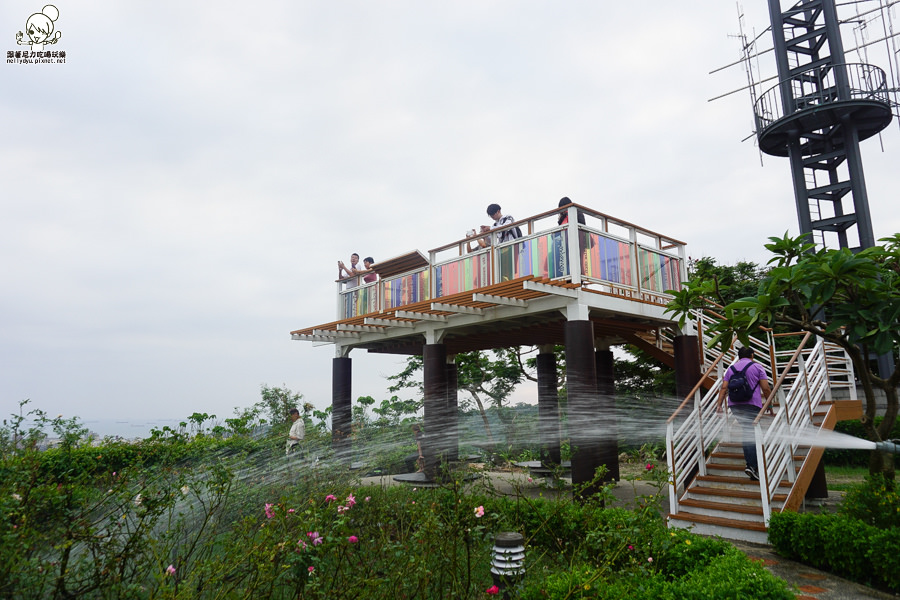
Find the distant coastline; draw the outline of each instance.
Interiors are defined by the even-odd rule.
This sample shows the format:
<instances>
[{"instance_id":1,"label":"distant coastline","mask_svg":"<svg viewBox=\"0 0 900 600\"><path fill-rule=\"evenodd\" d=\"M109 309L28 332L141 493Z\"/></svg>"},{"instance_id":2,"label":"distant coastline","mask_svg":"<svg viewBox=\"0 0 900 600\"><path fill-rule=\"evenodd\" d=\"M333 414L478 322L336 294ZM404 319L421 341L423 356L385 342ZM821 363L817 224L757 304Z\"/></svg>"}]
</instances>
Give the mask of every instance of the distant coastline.
<instances>
[{"instance_id":1,"label":"distant coastline","mask_svg":"<svg viewBox=\"0 0 900 600\"><path fill-rule=\"evenodd\" d=\"M129 440L149 438L152 429L161 429L166 426L177 431L180 423L187 419L85 419L78 418L78 422L99 438L110 437L119 437ZM52 438L55 434L51 431L47 431L48 435ZM31 426L31 421L24 424L26 428Z\"/></svg>"}]
</instances>

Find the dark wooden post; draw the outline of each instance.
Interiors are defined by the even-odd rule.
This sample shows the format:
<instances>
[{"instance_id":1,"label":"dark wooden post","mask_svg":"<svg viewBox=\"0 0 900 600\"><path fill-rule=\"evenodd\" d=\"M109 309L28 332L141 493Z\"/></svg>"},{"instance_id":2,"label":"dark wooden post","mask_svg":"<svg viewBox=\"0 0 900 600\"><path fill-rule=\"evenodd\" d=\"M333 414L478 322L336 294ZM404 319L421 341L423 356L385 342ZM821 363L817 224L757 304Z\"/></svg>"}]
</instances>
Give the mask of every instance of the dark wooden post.
<instances>
[{"instance_id":1,"label":"dark wooden post","mask_svg":"<svg viewBox=\"0 0 900 600\"><path fill-rule=\"evenodd\" d=\"M679 400L683 400L700 380L701 374L699 341L696 335L679 335L674 338L673 342L676 382L676 393Z\"/></svg>"},{"instance_id":2,"label":"dark wooden post","mask_svg":"<svg viewBox=\"0 0 900 600\"><path fill-rule=\"evenodd\" d=\"M332 445L338 460L349 463L351 459L351 443L352 411L351 386L352 360L348 357L335 357L333 361L332 406Z\"/></svg>"},{"instance_id":3,"label":"dark wooden post","mask_svg":"<svg viewBox=\"0 0 900 600\"><path fill-rule=\"evenodd\" d=\"M537 358L538 400L539 435L541 452L541 461L546 465L557 465L561 464L559 412L557 384L557 367L554 353L551 346L549 351L543 348Z\"/></svg>"},{"instance_id":4,"label":"dark wooden post","mask_svg":"<svg viewBox=\"0 0 900 600\"><path fill-rule=\"evenodd\" d=\"M602 463L599 452L598 436L600 425L597 413L597 382L593 340L593 323L588 320L572 320L566 322L564 327L567 370L568 422L570 444L572 448L572 479L574 486L582 485L592 481L596 470ZM599 486L595 484L584 489L582 495L590 495L600 490Z\"/></svg>"},{"instance_id":5,"label":"dark wooden post","mask_svg":"<svg viewBox=\"0 0 900 600\"><path fill-rule=\"evenodd\" d=\"M448 362L446 365L446 383L447 395L446 406L447 438L447 460L455 462L459 460L458 404L458 365L454 362Z\"/></svg>"},{"instance_id":6,"label":"dark wooden post","mask_svg":"<svg viewBox=\"0 0 900 600\"><path fill-rule=\"evenodd\" d=\"M424 426L423 453L425 461L425 473L431 479L435 479L439 472L440 464L446 460L447 436L446 426L447 380L446 347L442 344L426 344L423 348L424 394Z\"/></svg>"},{"instance_id":7,"label":"dark wooden post","mask_svg":"<svg viewBox=\"0 0 900 600\"><path fill-rule=\"evenodd\" d=\"M602 433L598 432L600 438L598 451L601 464L605 464L608 470L602 481L620 480L620 474L618 452L618 434L616 408L614 365L614 358L611 350L597 350L595 354L595 361L597 377L598 403L596 409L602 423Z\"/></svg>"}]
</instances>

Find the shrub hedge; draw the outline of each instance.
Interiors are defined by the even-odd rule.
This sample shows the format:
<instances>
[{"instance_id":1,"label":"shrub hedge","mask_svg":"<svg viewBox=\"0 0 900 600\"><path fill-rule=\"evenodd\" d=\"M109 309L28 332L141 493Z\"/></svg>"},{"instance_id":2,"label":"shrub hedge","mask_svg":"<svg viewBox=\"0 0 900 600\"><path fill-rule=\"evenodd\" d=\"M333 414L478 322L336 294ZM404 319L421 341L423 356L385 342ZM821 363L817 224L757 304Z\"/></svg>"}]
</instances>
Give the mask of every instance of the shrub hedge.
<instances>
[{"instance_id":1,"label":"shrub hedge","mask_svg":"<svg viewBox=\"0 0 900 600\"><path fill-rule=\"evenodd\" d=\"M880 529L845 514L802 514L786 512L773 514L769 528L769 541L777 552L783 556L867 585L896 593L900 591L900 570L896 566L896 558L900 553L900 529Z\"/></svg>"}]
</instances>

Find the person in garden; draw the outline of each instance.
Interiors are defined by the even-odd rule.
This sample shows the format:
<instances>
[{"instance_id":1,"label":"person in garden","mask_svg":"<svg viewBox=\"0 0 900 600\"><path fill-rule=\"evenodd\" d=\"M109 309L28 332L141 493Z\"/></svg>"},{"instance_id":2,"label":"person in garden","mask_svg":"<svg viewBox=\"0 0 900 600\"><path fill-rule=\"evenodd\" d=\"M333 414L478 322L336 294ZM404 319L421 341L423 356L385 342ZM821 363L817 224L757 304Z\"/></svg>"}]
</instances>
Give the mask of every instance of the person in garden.
<instances>
[{"instance_id":1,"label":"person in garden","mask_svg":"<svg viewBox=\"0 0 900 600\"><path fill-rule=\"evenodd\" d=\"M725 371L717 403L717 412L723 412L723 402L728 395L728 406L740 425L743 451L746 464L745 472L754 482L759 480L757 456L753 424L763 406L763 398L768 397L771 391L766 373L762 366L753 360L754 352L751 347L743 347L738 350L738 360ZM745 380L741 386L730 385L730 382L738 383L740 379ZM768 409L769 414L775 414L770 405Z\"/></svg>"},{"instance_id":2,"label":"person in garden","mask_svg":"<svg viewBox=\"0 0 900 600\"><path fill-rule=\"evenodd\" d=\"M292 408L289 412L290 417L293 422L288 434L288 438L286 444L286 456L298 449L305 437L305 428L304 421L297 408Z\"/></svg>"}]
</instances>

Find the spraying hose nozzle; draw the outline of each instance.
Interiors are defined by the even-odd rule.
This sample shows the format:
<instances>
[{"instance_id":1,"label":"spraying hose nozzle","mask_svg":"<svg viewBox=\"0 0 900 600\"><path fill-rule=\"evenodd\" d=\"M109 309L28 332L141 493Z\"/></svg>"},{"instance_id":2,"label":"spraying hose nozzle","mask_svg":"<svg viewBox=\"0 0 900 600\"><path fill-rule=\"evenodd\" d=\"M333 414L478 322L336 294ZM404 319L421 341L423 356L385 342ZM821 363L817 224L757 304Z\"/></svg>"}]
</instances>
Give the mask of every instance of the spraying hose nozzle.
<instances>
[{"instance_id":1,"label":"spraying hose nozzle","mask_svg":"<svg viewBox=\"0 0 900 600\"><path fill-rule=\"evenodd\" d=\"M889 454L900 454L900 440L889 440L880 442L876 442L876 449Z\"/></svg>"}]
</instances>

